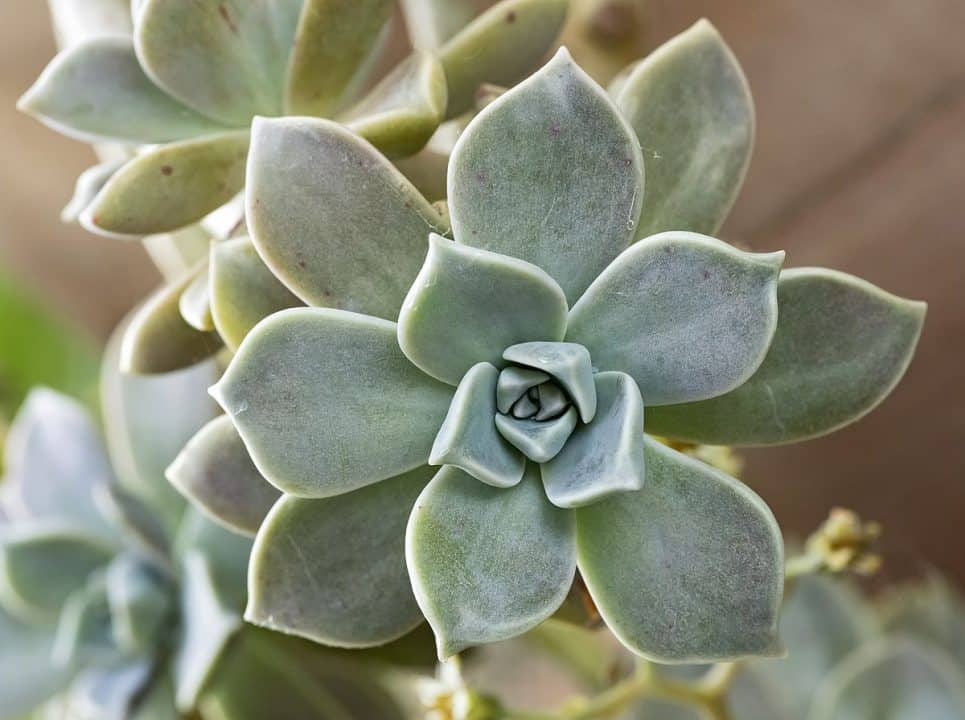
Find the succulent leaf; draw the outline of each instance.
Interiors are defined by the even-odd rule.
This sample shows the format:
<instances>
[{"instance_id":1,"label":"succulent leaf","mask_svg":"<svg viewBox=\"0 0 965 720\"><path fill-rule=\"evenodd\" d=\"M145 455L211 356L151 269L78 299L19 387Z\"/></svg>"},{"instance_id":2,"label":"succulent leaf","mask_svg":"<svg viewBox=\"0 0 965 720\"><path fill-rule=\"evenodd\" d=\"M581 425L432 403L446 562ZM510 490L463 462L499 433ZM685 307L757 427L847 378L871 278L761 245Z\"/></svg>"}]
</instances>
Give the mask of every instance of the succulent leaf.
<instances>
[{"instance_id":1,"label":"succulent leaf","mask_svg":"<svg viewBox=\"0 0 965 720\"><path fill-rule=\"evenodd\" d=\"M137 658L125 664L110 665L103 667L94 666L83 669L71 685L70 690L64 702L65 706L64 714L68 717L80 720L125 720L138 718L133 712L151 679L152 663L148 660ZM162 717L157 720L169 720Z\"/></svg>"},{"instance_id":2,"label":"succulent leaf","mask_svg":"<svg viewBox=\"0 0 965 720\"><path fill-rule=\"evenodd\" d=\"M457 242L520 258L543 269L561 285L570 304L574 303L595 278L632 241L643 197L643 161L636 137L601 88L575 64L565 50L561 50L545 67L486 107L467 127L453 150L448 173L448 198L453 234Z\"/></svg>"},{"instance_id":3,"label":"succulent leaf","mask_svg":"<svg viewBox=\"0 0 965 720\"><path fill-rule=\"evenodd\" d=\"M534 463L544 463L555 457L562 449L579 422L578 410L574 407L570 407L558 417L543 421L521 417L499 414L495 415L495 426L500 435Z\"/></svg>"},{"instance_id":4,"label":"succulent leaf","mask_svg":"<svg viewBox=\"0 0 965 720\"><path fill-rule=\"evenodd\" d=\"M440 48L473 19L475 12L473 0L401 0L400 5L405 19L407 31L414 47L419 50L434 51Z\"/></svg>"},{"instance_id":5,"label":"succulent leaf","mask_svg":"<svg viewBox=\"0 0 965 720\"><path fill-rule=\"evenodd\" d=\"M746 383L726 395L703 402L672 407L648 409L647 431L709 444L777 444L798 441L826 434L862 417L890 394L911 361L924 319L926 304L895 297L858 278L831 270L802 268L782 272L778 286L778 326L769 350L759 370Z\"/></svg>"},{"instance_id":6,"label":"succulent leaf","mask_svg":"<svg viewBox=\"0 0 965 720\"><path fill-rule=\"evenodd\" d=\"M784 577L782 538L775 519L763 501L744 485L709 466L646 437L646 486L639 492L624 493L575 511L579 569L594 601L608 627L629 649L652 660L669 663L720 661L748 655L772 655L780 652L776 631ZM619 558L633 558L630 564Z\"/></svg>"},{"instance_id":7,"label":"succulent leaf","mask_svg":"<svg viewBox=\"0 0 965 720\"><path fill-rule=\"evenodd\" d=\"M583 424L593 421L597 408L597 399L590 356L586 348L578 344L559 342L525 342L508 347L503 353L503 359L507 361L539 370L549 374L572 401L578 410Z\"/></svg>"},{"instance_id":8,"label":"succulent leaf","mask_svg":"<svg viewBox=\"0 0 965 720\"><path fill-rule=\"evenodd\" d=\"M285 496L275 505L258 534L249 567L249 603L245 618L250 622L331 645L343 647L366 647L384 644L414 629L422 620L405 570L404 530L411 508L435 470L422 467L339 497L311 500Z\"/></svg>"},{"instance_id":9,"label":"succulent leaf","mask_svg":"<svg viewBox=\"0 0 965 720\"><path fill-rule=\"evenodd\" d=\"M471 368L460 382L453 397L446 417L433 444L429 458L430 465L449 465L457 467L476 478L495 487L510 487L522 480L526 459L498 433L494 420L496 413L497 381L501 374L492 364L481 362Z\"/></svg>"},{"instance_id":10,"label":"succulent leaf","mask_svg":"<svg viewBox=\"0 0 965 720\"><path fill-rule=\"evenodd\" d=\"M722 395L745 382L762 363L778 323L776 288L783 253L757 254L741 252L720 241L688 232L667 232L642 240L624 252L598 277L570 312L567 340L586 346L598 370L621 370L633 376L648 407Z\"/></svg>"},{"instance_id":11,"label":"succulent leaf","mask_svg":"<svg viewBox=\"0 0 965 720\"><path fill-rule=\"evenodd\" d=\"M167 477L179 491L217 522L236 532L254 536L271 507L280 496L280 492L260 475L252 462L245 446L229 417L221 416L209 422L190 440L166 472Z\"/></svg>"},{"instance_id":12,"label":"succulent leaf","mask_svg":"<svg viewBox=\"0 0 965 720\"><path fill-rule=\"evenodd\" d=\"M184 106L159 89L145 74L138 62L131 39L122 37L106 37L93 40L66 50L57 55L18 103L18 108L35 116L59 132L84 141L120 141L138 144L168 142L226 130L224 126L209 119Z\"/></svg>"},{"instance_id":13,"label":"succulent leaf","mask_svg":"<svg viewBox=\"0 0 965 720\"><path fill-rule=\"evenodd\" d=\"M81 667L85 665L109 662L116 653L112 629L111 609L107 597L107 584L103 571L98 571L68 597L59 615L51 657L53 664L62 667Z\"/></svg>"},{"instance_id":14,"label":"succulent leaf","mask_svg":"<svg viewBox=\"0 0 965 720\"><path fill-rule=\"evenodd\" d=\"M635 66L625 79L615 97L617 104L636 133L644 150L647 167L647 192L636 237L641 238L664 231L684 229L711 235L717 232L737 197L750 161L755 131L754 107L747 81L736 59L712 24L702 19L688 30L672 39Z\"/></svg>"},{"instance_id":15,"label":"succulent leaf","mask_svg":"<svg viewBox=\"0 0 965 720\"><path fill-rule=\"evenodd\" d=\"M178 302L180 314L186 323L193 328L201 332L209 332L215 330L211 307L208 265L204 264L199 270L198 274L189 282L182 292Z\"/></svg>"},{"instance_id":16,"label":"succulent leaf","mask_svg":"<svg viewBox=\"0 0 965 720\"><path fill-rule=\"evenodd\" d=\"M549 617L562 603L573 581L576 560L573 515L548 503L535 465L530 464L522 481L513 488L497 488L483 483L451 465L440 470L417 500L406 533L406 560L417 600L436 635L439 657L445 659L472 645L506 639L521 634Z\"/></svg>"},{"instance_id":17,"label":"succulent leaf","mask_svg":"<svg viewBox=\"0 0 965 720\"><path fill-rule=\"evenodd\" d=\"M134 653L149 651L153 647L166 624L170 621L173 610L171 601L169 581L131 554L123 554L114 559L106 571L106 594L111 616L111 626L113 641L123 652Z\"/></svg>"},{"instance_id":18,"label":"succulent leaf","mask_svg":"<svg viewBox=\"0 0 965 720\"><path fill-rule=\"evenodd\" d=\"M175 98L216 121L234 127L245 127L255 114L281 115L286 72L304 0L224 0L218 3L189 0L143 0L136 17L135 38L138 56L144 69L154 82Z\"/></svg>"},{"instance_id":19,"label":"succulent leaf","mask_svg":"<svg viewBox=\"0 0 965 720\"><path fill-rule=\"evenodd\" d=\"M146 557L151 559L158 568L169 571L170 559L168 555L169 537L167 530L156 513L142 502L132 493L115 484L96 489L95 498L103 514L110 519L118 532L122 534L132 547L136 549Z\"/></svg>"},{"instance_id":20,"label":"succulent leaf","mask_svg":"<svg viewBox=\"0 0 965 720\"><path fill-rule=\"evenodd\" d=\"M425 465L435 436L449 405L453 389L423 374L403 355L396 340L396 324L384 320L332 309L300 308L279 312L259 324L245 339L220 383L210 391L230 414L260 473L282 491L305 497L324 497L344 493Z\"/></svg>"},{"instance_id":21,"label":"succulent leaf","mask_svg":"<svg viewBox=\"0 0 965 720\"><path fill-rule=\"evenodd\" d=\"M285 114L330 117L343 108L346 102L366 80L386 36L393 9L392 0L304 0L289 67L286 87Z\"/></svg>"},{"instance_id":22,"label":"succulent leaf","mask_svg":"<svg viewBox=\"0 0 965 720\"><path fill-rule=\"evenodd\" d=\"M565 508L573 508L595 503L612 494L639 490L644 486L645 465L643 435L644 423L644 405L638 388L630 376L619 372L606 372L595 375L595 399L598 404L596 415L591 422L577 426L558 455L541 466L541 474L547 496L554 505Z\"/></svg>"},{"instance_id":23,"label":"succulent leaf","mask_svg":"<svg viewBox=\"0 0 965 720\"><path fill-rule=\"evenodd\" d=\"M81 217L82 224L92 232L113 235L141 235L167 232L179 229L196 222L233 198L243 188L249 137L247 130L210 135L155 147L137 156L113 175Z\"/></svg>"},{"instance_id":24,"label":"succulent leaf","mask_svg":"<svg viewBox=\"0 0 965 720\"><path fill-rule=\"evenodd\" d=\"M258 322L277 311L302 305L301 301L279 281L260 258L251 240L245 236L212 245L211 252L209 280L210 284L210 302L213 321L221 338L231 350L236 351L244 338Z\"/></svg>"},{"instance_id":25,"label":"succulent leaf","mask_svg":"<svg viewBox=\"0 0 965 720\"><path fill-rule=\"evenodd\" d=\"M335 122L301 118L288 118L280 120L257 120L254 125L247 185L248 221L252 239L264 261L285 285L308 304L334 307L395 320L407 291L426 254L426 238L431 231L444 229L440 215L392 165L369 144Z\"/></svg>"},{"instance_id":26,"label":"succulent leaf","mask_svg":"<svg viewBox=\"0 0 965 720\"><path fill-rule=\"evenodd\" d=\"M111 160L92 166L79 175L75 185L74 193L71 199L61 212L61 221L67 223L76 222L110 178L121 167L125 164L126 160Z\"/></svg>"},{"instance_id":27,"label":"succulent leaf","mask_svg":"<svg viewBox=\"0 0 965 720\"><path fill-rule=\"evenodd\" d=\"M80 3L75 0L48 0L47 4L50 10L58 47L68 48L95 38L110 36L130 36L132 32L131 10L132 4L130 0L90 0Z\"/></svg>"},{"instance_id":28,"label":"succulent leaf","mask_svg":"<svg viewBox=\"0 0 965 720\"><path fill-rule=\"evenodd\" d=\"M24 716L62 689L67 686L73 674L73 669L52 667L51 658L53 636L48 627L40 627L20 622L0 607L0 697L4 698L0 710L1 720L13 720Z\"/></svg>"},{"instance_id":29,"label":"succulent leaf","mask_svg":"<svg viewBox=\"0 0 965 720\"><path fill-rule=\"evenodd\" d=\"M565 0L503 0L490 8L449 39L438 51L446 73L449 101L448 114L450 118L460 115L471 108L476 91L484 83L510 86L526 75L552 46L564 22L569 2Z\"/></svg>"},{"instance_id":30,"label":"succulent leaf","mask_svg":"<svg viewBox=\"0 0 965 720\"><path fill-rule=\"evenodd\" d=\"M455 386L470 368L481 361L502 366L502 353L505 348L527 340L561 340L565 331L567 307L563 292L553 279L538 267L514 258L458 244L434 234L430 237L428 255L406 298L399 316L398 343L408 359L429 375Z\"/></svg>"}]
</instances>

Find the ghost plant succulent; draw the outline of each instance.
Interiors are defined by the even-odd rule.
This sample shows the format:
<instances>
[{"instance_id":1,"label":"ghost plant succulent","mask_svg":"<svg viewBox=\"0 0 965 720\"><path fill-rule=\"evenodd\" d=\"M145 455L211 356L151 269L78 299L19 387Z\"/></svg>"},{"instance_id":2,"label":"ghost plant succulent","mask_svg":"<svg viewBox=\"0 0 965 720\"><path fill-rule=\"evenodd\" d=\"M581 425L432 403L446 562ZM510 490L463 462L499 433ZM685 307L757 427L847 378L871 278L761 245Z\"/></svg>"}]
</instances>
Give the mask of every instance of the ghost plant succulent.
<instances>
[{"instance_id":1,"label":"ghost plant succulent","mask_svg":"<svg viewBox=\"0 0 965 720\"><path fill-rule=\"evenodd\" d=\"M244 185L251 120L256 116L313 116L334 118L393 158L418 152L443 121L468 111L480 82L512 83L531 69L555 39L566 14L567 0L503 0L478 17L452 11L443 4L406 0L420 46L376 83L372 80L382 64L395 4L394 0L236 0L215 3L190 0L97 0L90 12L104 6L112 30L121 25L115 5L132 6L129 33L95 34L62 50L20 101L20 108L65 134L91 142L114 142L137 148L85 172L66 214L96 233L142 237L161 263L169 266L172 283L148 303L132 327L132 345L147 344L150 351L125 353L124 366L135 372L165 372L194 363L221 347L216 331L223 329L231 346L232 324L209 306L209 281L224 284L240 275L208 279L209 240L219 241L244 229L240 202L231 202ZM249 314L273 311L296 303L283 288L272 287ZM221 265L250 260L238 248L220 252ZM77 9L63 3L54 7L56 17ZM257 264L244 277L259 276ZM164 352L151 343L168 344Z\"/></svg>"},{"instance_id":2,"label":"ghost plant succulent","mask_svg":"<svg viewBox=\"0 0 965 720\"><path fill-rule=\"evenodd\" d=\"M636 654L668 663L779 653L776 629L784 575L782 540L765 502L738 481L655 440L654 435L707 443L768 444L796 441L832 431L871 410L899 380L913 353L925 311L922 304L894 297L854 277L823 269L782 270L783 253L747 253L712 238L732 204L747 166L753 135L753 110L742 72L715 30L703 21L621 75L608 95L561 50L542 70L493 101L469 123L451 154L447 214L432 206L375 147L341 125L317 118L257 120L248 161L247 218L253 248L289 290L310 306L276 312L246 333L222 380L212 389L241 438L221 419L192 442L169 475L212 513L253 531L261 518L249 569L249 621L333 645L359 647L385 643L429 619L441 656L524 632L557 612L578 573L608 628ZM216 458L235 452L249 484L267 480L284 494L275 503L271 493L226 491Z\"/></svg>"}]
</instances>

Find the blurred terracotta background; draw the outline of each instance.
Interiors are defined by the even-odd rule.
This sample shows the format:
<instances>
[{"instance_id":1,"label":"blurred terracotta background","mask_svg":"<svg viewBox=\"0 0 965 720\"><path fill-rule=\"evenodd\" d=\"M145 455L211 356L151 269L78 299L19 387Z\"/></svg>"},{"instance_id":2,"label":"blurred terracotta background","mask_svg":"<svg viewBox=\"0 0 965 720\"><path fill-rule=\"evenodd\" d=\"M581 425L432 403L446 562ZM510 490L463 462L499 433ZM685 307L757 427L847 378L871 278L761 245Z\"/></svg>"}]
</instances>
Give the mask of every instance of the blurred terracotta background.
<instances>
[{"instance_id":1,"label":"blurred terracotta background","mask_svg":"<svg viewBox=\"0 0 965 720\"><path fill-rule=\"evenodd\" d=\"M885 525L884 547L889 575L919 572L931 563L965 583L965 162L965 1L949 0L637 0L638 12L601 17L597 40L646 51L705 15L717 25L746 69L758 108L758 142L747 184L722 236L758 250L787 249L789 266L823 264L858 274L896 294L926 300L931 304L919 353L904 381L884 405L861 422L830 437L790 447L747 451L744 478L764 496L787 531L804 535L835 505L845 505ZM14 111L14 103L54 54L44 1L4 0L0 5L0 266L43 294L57 310L102 340L124 312L157 282L157 274L138 244L95 237L57 220L77 174L93 161L84 145L66 139Z\"/></svg>"}]
</instances>

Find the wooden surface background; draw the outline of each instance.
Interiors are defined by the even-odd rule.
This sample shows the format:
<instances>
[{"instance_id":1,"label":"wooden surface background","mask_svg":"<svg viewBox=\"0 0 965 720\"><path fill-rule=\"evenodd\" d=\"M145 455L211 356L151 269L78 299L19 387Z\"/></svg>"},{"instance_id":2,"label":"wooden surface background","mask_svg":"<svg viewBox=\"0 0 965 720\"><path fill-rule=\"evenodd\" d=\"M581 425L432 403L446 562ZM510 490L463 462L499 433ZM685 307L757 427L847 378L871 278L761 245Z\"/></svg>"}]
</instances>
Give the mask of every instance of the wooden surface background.
<instances>
[{"instance_id":1,"label":"wooden surface background","mask_svg":"<svg viewBox=\"0 0 965 720\"><path fill-rule=\"evenodd\" d=\"M965 297L965 47L965 1L956 0L643 0L646 20L643 44L652 47L704 15L712 20L732 46L748 74L758 110L758 142L747 184L722 237L760 250L787 249L789 266L825 265L857 274L895 293L931 303L919 353L903 383L881 408L856 425L826 438L784 448L747 451L745 479L763 495L787 530L804 534L838 503L884 523L888 571L902 575L935 565L965 582ZM123 313L156 282L156 274L138 245L91 236L56 219L77 174L92 161L87 149L16 113L12 106L54 53L44 4L38 0L5 0L0 5L0 261L67 315L102 339Z\"/></svg>"}]
</instances>

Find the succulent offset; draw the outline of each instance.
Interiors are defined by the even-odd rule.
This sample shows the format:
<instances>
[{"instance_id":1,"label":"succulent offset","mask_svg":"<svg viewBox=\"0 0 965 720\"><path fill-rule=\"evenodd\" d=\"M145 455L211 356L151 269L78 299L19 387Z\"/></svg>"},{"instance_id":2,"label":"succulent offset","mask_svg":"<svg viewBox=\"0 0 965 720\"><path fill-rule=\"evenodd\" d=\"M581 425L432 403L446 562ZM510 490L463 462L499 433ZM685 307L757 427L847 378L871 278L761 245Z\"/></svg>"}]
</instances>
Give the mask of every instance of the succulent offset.
<instances>
[{"instance_id":1,"label":"succulent offset","mask_svg":"<svg viewBox=\"0 0 965 720\"><path fill-rule=\"evenodd\" d=\"M737 62L710 24L702 21L620 76L607 95L563 51L531 78L492 101L466 127L449 160L447 212L432 206L377 149L336 123L318 119L262 119L254 124L246 190L251 249L307 307L276 312L246 333L224 377L213 390L239 435L221 418L190 443L168 476L216 517L257 535L249 573L248 620L333 645L359 647L386 643L428 618L443 658L472 645L519 635L556 612L579 573L609 630L639 655L667 662L718 660L780 651L776 631L784 568L780 531L765 504L742 483L643 434L714 444L769 444L796 441L830 432L870 411L893 388L913 355L925 306L895 297L849 275L822 269L781 270L782 253L746 253L713 238L736 196L749 160L754 122L750 97ZM216 460L231 455L246 489L231 497ZM283 496L258 488L263 475Z\"/></svg>"}]
</instances>

